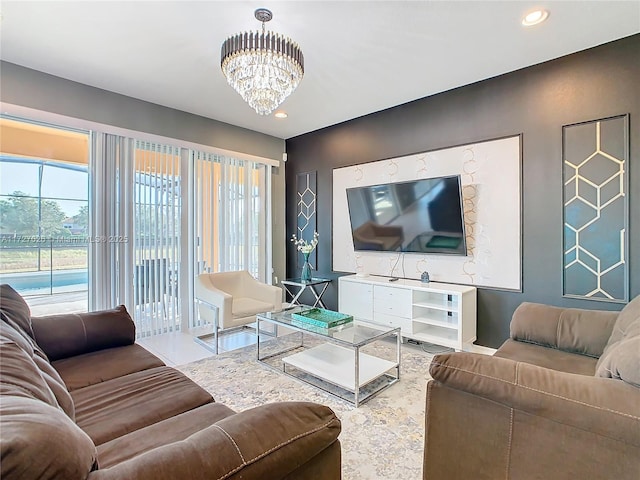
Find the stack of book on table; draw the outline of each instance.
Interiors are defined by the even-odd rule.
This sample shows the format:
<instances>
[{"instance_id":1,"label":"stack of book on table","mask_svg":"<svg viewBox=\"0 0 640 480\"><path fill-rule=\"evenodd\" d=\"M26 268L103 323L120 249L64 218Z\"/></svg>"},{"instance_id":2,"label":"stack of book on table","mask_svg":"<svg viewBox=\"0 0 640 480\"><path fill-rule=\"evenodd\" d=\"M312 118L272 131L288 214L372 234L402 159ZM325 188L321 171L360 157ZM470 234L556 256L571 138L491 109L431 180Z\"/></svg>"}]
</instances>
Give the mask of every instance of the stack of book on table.
<instances>
[{"instance_id":1,"label":"stack of book on table","mask_svg":"<svg viewBox=\"0 0 640 480\"><path fill-rule=\"evenodd\" d=\"M322 333L327 331L331 328L346 324L353 321L353 317L348 315L320 308L312 308L310 309L291 314L292 320L292 324L314 331L318 331Z\"/></svg>"}]
</instances>

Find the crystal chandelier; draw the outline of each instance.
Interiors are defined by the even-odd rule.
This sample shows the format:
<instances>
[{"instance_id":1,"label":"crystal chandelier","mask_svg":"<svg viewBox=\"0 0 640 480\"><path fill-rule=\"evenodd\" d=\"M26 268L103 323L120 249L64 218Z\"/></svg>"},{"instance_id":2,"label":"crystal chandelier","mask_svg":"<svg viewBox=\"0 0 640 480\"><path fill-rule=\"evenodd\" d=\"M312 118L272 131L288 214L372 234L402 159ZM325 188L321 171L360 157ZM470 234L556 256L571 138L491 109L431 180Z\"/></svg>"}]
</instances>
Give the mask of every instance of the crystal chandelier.
<instances>
[{"instance_id":1,"label":"crystal chandelier","mask_svg":"<svg viewBox=\"0 0 640 480\"><path fill-rule=\"evenodd\" d=\"M259 115L267 115L277 108L297 87L304 74L304 59L300 47L290 39L269 31L265 31L265 23L273 18L272 12L261 7L254 12L255 18L262 23L262 32L245 32L230 37L223 43L221 51L221 68L228 82Z\"/></svg>"}]
</instances>

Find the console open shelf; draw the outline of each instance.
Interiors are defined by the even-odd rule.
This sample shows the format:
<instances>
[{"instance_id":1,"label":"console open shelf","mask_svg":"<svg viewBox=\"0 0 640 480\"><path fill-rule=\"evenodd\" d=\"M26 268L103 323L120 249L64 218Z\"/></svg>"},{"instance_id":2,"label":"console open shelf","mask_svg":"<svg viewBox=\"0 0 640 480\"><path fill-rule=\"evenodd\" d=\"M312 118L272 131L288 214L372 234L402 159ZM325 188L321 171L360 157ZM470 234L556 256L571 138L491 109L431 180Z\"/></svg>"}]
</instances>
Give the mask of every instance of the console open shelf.
<instances>
[{"instance_id":1,"label":"console open shelf","mask_svg":"<svg viewBox=\"0 0 640 480\"><path fill-rule=\"evenodd\" d=\"M387 277L372 276L362 277L352 275L339 277L339 311L351 315L372 325L400 327L402 336L413 339L445 346L463 351L465 344L472 344L476 339L476 300L477 292L475 287L433 282L425 283L415 280L403 279L390 283Z\"/></svg>"}]
</instances>

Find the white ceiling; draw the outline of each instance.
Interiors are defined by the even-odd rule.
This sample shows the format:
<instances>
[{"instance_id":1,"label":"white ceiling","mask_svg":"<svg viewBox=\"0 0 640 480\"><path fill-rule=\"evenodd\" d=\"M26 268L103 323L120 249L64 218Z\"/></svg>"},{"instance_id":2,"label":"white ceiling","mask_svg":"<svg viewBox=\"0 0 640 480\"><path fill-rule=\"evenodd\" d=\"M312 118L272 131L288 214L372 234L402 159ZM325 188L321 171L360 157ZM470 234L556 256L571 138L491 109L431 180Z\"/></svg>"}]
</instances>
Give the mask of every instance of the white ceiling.
<instances>
[{"instance_id":1,"label":"white ceiling","mask_svg":"<svg viewBox=\"0 0 640 480\"><path fill-rule=\"evenodd\" d=\"M403 103L545 61L640 32L640 1L311 1L44 1L1 1L0 41L3 60L111 91L207 117L282 138L288 138ZM268 7L275 14L267 29L289 36L300 44L305 57L305 75L299 87L281 106L290 116L283 120L257 115L226 82L220 70L220 45L231 34L261 27L252 14L257 7ZM519 24L524 13L541 5L551 13L546 23L526 29Z\"/></svg>"}]
</instances>

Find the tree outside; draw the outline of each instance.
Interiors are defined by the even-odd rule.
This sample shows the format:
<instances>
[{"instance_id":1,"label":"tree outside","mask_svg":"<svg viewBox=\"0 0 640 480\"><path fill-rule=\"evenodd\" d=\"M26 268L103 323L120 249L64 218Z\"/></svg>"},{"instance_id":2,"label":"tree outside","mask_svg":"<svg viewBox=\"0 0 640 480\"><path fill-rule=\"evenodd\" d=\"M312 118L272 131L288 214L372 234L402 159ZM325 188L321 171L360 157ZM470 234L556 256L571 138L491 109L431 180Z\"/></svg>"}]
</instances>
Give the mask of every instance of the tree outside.
<instances>
[{"instance_id":1,"label":"tree outside","mask_svg":"<svg viewBox=\"0 0 640 480\"><path fill-rule=\"evenodd\" d=\"M88 230L89 210L88 204L80 208L79 213L73 216L72 219L75 226L84 228L85 232Z\"/></svg>"},{"instance_id":2,"label":"tree outside","mask_svg":"<svg viewBox=\"0 0 640 480\"><path fill-rule=\"evenodd\" d=\"M0 199L0 233L14 235L39 235L43 237L65 236L70 234L63 227L63 220L67 217L55 200L40 200L40 213L39 211L38 198L30 197L19 191L15 191L5 199Z\"/></svg>"},{"instance_id":3,"label":"tree outside","mask_svg":"<svg viewBox=\"0 0 640 480\"><path fill-rule=\"evenodd\" d=\"M0 199L0 233L2 237L0 252L0 273L66 269L87 267L87 249L86 238L79 239L80 243L73 241L70 232L62 225L67 216L56 200L41 199L30 197L19 191L14 191L11 195ZM75 224L85 227L88 223L88 207L84 205L73 219Z\"/></svg>"}]
</instances>

